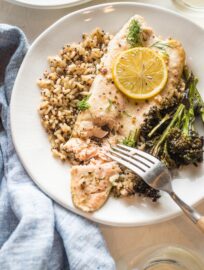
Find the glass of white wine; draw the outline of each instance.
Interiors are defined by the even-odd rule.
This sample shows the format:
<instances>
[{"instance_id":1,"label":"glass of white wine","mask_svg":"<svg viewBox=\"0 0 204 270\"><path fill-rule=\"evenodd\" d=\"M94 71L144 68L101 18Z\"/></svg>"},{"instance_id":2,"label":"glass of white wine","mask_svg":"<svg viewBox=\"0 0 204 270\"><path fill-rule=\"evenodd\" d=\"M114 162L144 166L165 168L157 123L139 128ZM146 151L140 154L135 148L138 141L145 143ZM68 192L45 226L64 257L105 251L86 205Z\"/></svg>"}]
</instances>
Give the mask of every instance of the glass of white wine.
<instances>
[{"instance_id":1,"label":"glass of white wine","mask_svg":"<svg viewBox=\"0 0 204 270\"><path fill-rule=\"evenodd\" d=\"M176 0L177 3L182 5L188 8L199 11L204 11L204 0Z\"/></svg>"},{"instance_id":2,"label":"glass of white wine","mask_svg":"<svg viewBox=\"0 0 204 270\"><path fill-rule=\"evenodd\" d=\"M136 259L132 261L126 269L129 270L204 270L204 263L200 256L193 251L182 247L176 246L160 246L156 247L153 247L146 250L141 253Z\"/></svg>"}]
</instances>

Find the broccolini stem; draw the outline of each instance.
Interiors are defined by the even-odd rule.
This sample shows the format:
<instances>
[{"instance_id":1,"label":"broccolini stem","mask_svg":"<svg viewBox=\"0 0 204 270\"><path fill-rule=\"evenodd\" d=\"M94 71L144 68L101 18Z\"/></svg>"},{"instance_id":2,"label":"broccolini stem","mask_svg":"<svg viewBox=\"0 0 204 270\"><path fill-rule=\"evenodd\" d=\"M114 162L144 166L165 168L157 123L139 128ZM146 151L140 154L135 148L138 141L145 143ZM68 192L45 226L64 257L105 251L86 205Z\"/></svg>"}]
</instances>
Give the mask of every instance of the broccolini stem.
<instances>
[{"instance_id":1,"label":"broccolini stem","mask_svg":"<svg viewBox=\"0 0 204 270\"><path fill-rule=\"evenodd\" d=\"M185 113L182 120L183 124L182 128L182 132L186 135L190 134L189 133L190 128L189 124L190 120L188 113Z\"/></svg>"},{"instance_id":2,"label":"broccolini stem","mask_svg":"<svg viewBox=\"0 0 204 270\"><path fill-rule=\"evenodd\" d=\"M190 136L192 131L196 130L195 129L193 125L195 119L194 112L194 108L189 108L188 112L185 108L184 118L183 116L183 122L182 131L185 135L189 135Z\"/></svg>"},{"instance_id":3,"label":"broccolini stem","mask_svg":"<svg viewBox=\"0 0 204 270\"><path fill-rule=\"evenodd\" d=\"M197 90L196 86L197 82L197 79L194 79L190 82L188 96L189 103L189 107L185 109L185 111L183 119L183 125L182 130L185 135L191 135L191 132L195 130L193 125L195 120L195 111L194 113L195 107L195 103L197 100L197 95L196 90ZM198 101L199 105L199 107L201 106L200 103L200 101Z\"/></svg>"},{"instance_id":4,"label":"broccolini stem","mask_svg":"<svg viewBox=\"0 0 204 270\"><path fill-rule=\"evenodd\" d=\"M204 106L200 109L200 113L203 124L204 122Z\"/></svg>"},{"instance_id":5,"label":"broccolini stem","mask_svg":"<svg viewBox=\"0 0 204 270\"><path fill-rule=\"evenodd\" d=\"M194 80L194 84L193 82L195 89L195 96L198 101L200 108L199 112L202 120L204 124L204 102L197 88L198 79L197 78Z\"/></svg>"},{"instance_id":6,"label":"broccolini stem","mask_svg":"<svg viewBox=\"0 0 204 270\"><path fill-rule=\"evenodd\" d=\"M159 152L160 148L161 144L162 145L169 133L170 129L174 127L179 119L180 119L183 114L185 107L185 105L184 104L180 104L175 113L173 118L172 119L170 123L164 131L162 135L159 140L158 140L156 144L152 149L151 153L153 154L151 155L157 156Z\"/></svg>"},{"instance_id":7,"label":"broccolini stem","mask_svg":"<svg viewBox=\"0 0 204 270\"><path fill-rule=\"evenodd\" d=\"M198 106L199 108L199 113L204 124L204 102L197 88L198 79L195 77L194 76L192 72L191 72L187 66L185 66L184 69L184 79L186 82L186 89L189 88L189 90L192 90L194 94L194 98L193 103L194 103L194 107Z\"/></svg>"},{"instance_id":8,"label":"broccolini stem","mask_svg":"<svg viewBox=\"0 0 204 270\"><path fill-rule=\"evenodd\" d=\"M149 132L148 137L152 137L153 134L154 136L154 134L163 124L164 123L168 120L170 119L170 115L168 114L166 114L162 120Z\"/></svg>"}]
</instances>

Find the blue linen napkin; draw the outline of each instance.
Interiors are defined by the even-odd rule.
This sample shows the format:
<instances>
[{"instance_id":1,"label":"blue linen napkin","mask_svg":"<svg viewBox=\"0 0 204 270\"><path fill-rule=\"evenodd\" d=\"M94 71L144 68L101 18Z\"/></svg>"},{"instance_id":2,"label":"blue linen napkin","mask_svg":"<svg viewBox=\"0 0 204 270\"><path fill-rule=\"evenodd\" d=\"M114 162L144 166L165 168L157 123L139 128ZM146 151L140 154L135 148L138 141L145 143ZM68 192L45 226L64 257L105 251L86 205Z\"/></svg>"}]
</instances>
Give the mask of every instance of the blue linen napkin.
<instances>
[{"instance_id":1,"label":"blue linen napkin","mask_svg":"<svg viewBox=\"0 0 204 270\"><path fill-rule=\"evenodd\" d=\"M13 85L19 68L26 52L28 45L25 36L18 28L7 25L0 25L0 110L1 114L0 125L0 269L3 270L48 270L94 270L98 269L103 270L115 270L115 264L107 250L105 243L99 230L96 225L83 218L72 213L66 210L55 203L37 188L25 171L20 162L14 148L11 138L9 111L9 104Z\"/></svg>"}]
</instances>

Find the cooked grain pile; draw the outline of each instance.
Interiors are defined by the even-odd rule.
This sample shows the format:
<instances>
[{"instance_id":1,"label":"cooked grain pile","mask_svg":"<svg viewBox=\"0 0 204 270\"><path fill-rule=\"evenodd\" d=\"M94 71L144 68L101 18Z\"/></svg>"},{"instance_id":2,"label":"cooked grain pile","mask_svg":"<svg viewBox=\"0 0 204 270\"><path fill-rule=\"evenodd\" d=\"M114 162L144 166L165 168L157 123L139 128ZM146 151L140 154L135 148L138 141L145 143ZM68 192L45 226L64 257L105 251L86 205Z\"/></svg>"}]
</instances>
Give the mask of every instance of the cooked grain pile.
<instances>
[{"instance_id":1,"label":"cooked grain pile","mask_svg":"<svg viewBox=\"0 0 204 270\"><path fill-rule=\"evenodd\" d=\"M64 161L68 159L67 153L63 149L63 144L69 139L74 124L79 111L77 107L78 102L88 95L90 87L94 79L97 72L97 66L100 62L101 58L107 50L107 46L112 36L98 28L90 34L83 34L81 43L76 44L76 43L65 45L57 56L52 56L48 58L49 70L45 71L42 78L38 80L38 85L40 88L42 101L40 105L39 112L43 126L48 134L51 145L51 149L55 157L57 157Z\"/></svg>"}]
</instances>

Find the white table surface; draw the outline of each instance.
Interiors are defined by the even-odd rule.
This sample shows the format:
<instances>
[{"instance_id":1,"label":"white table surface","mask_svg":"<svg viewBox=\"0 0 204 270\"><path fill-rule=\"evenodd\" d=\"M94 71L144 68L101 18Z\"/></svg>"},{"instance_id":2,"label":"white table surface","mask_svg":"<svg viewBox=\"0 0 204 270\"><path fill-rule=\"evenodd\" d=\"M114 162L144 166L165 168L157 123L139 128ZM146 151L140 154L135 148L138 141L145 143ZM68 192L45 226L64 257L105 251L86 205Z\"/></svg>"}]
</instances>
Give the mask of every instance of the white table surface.
<instances>
[{"instance_id":1,"label":"white table surface","mask_svg":"<svg viewBox=\"0 0 204 270\"><path fill-rule=\"evenodd\" d=\"M204 235L196 228L182 215L172 220L162 223L150 226L131 228L118 228L100 225L103 234L107 242L107 244L112 255L117 262L121 260L129 260L130 254L136 254L141 250L152 245L169 244L177 244L194 249L201 254L204 254ZM106 1L97 0L77 7L53 10L43 10L31 9L10 4L4 1L0 0L0 23L6 23L16 25L24 31L28 38L30 43L45 29L61 17L73 11L90 5L108 2L117 2L113 0ZM197 15L194 13L190 13L174 5L171 0L141 0L140 2L155 4L176 10L204 27L204 14ZM198 210L204 214L204 202L199 205Z\"/></svg>"}]
</instances>

